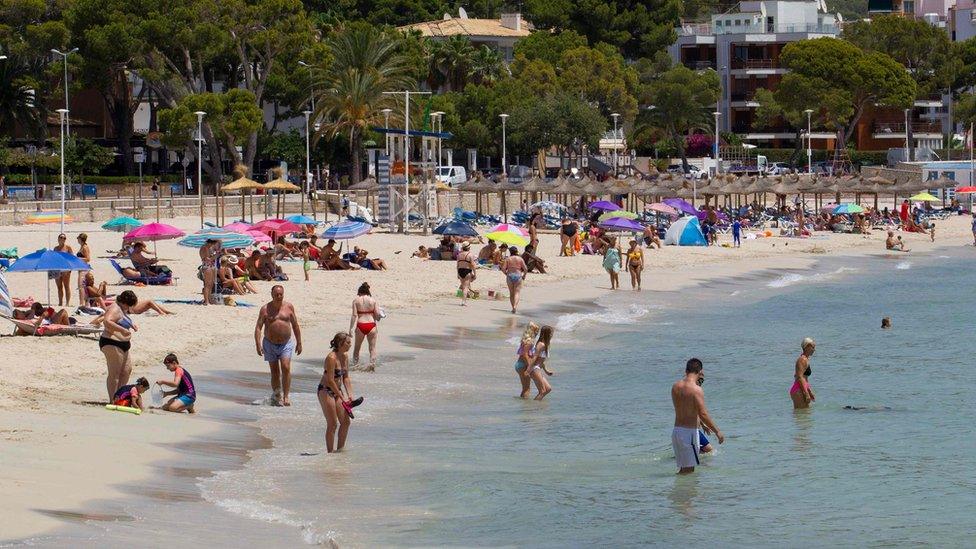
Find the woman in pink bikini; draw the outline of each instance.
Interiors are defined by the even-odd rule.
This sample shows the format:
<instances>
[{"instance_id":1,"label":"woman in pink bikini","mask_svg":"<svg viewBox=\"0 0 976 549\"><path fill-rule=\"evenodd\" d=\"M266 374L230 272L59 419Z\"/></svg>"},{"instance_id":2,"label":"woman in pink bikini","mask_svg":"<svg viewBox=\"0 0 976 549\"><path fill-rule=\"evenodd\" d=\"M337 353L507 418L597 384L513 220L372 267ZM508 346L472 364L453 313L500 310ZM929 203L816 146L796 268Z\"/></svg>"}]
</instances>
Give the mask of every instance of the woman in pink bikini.
<instances>
[{"instance_id":1,"label":"woman in pink bikini","mask_svg":"<svg viewBox=\"0 0 976 549\"><path fill-rule=\"evenodd\" d=\"M816 345L813 339L808 337L803 340L801 344L802 354L796 359L794 375L795 380L789 391L795 409L802 409L809 408L810 403L815 401L815 395L807 379L812 375L809 359L815 352Z\"/></svg>"},{"instance_id":2,"label":"woman in pink bikini","mask_svg":"<svg viewBox=\"0 0 976 549\"><path fill-rule=\"evenodd\" d=\"M380 318L378 302L371 296L369 284L365 282L358 289L357 296L352 303L352 312L349 333L355 335L355 343L353 357L354 367L358 366L361 347L364 339L368 342L370 357L370 362L367 371L373 371L376 365L377 355L376 345L377 335L377 323Z\"/></svg>"}]
</instances>

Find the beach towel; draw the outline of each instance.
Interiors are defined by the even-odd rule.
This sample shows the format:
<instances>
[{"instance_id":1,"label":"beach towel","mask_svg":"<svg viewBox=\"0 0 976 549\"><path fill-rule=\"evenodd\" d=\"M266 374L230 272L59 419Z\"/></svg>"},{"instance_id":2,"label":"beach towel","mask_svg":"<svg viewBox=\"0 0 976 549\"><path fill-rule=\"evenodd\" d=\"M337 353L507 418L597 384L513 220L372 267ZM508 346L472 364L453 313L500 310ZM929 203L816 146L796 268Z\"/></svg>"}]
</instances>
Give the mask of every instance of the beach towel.
<instances>
[{"instance_id":1,"label":"beach towel","mask_svg":"<svg viewBox=\"0 0 976 549\"><path fill-rule=\"evenodd\" d=\"M199 305L203 305L203 300L179 299L163 299L158 301L161 303L168 304L182 304ZM254 307L255 305L249 303L241 302L236 302L234 306L241 307Z\"/></svg>"},{"instance_id":2,"label":"beach towel","mask_svg":"<svg viewBox=\"0 0 976 549\"><path fill-rule=\"evenodd\" d=\"M18 251L17 247L10 247L8 248L0 248L0 258L15 259L19 259Z\"/></svg>"},{"instance_id":3,"label":"beach towel","mask_svg":"<svg viewBox=\"0 0 976 549\"><path fill-rule=\"evenodd\" d=\"M3 316L18 328L35 336L80 335L88 335L102 333L102 327L86 325L69 325L51 324L35 327L33 323L29 321L19 320Z\"/></svg>"}]
</instances>

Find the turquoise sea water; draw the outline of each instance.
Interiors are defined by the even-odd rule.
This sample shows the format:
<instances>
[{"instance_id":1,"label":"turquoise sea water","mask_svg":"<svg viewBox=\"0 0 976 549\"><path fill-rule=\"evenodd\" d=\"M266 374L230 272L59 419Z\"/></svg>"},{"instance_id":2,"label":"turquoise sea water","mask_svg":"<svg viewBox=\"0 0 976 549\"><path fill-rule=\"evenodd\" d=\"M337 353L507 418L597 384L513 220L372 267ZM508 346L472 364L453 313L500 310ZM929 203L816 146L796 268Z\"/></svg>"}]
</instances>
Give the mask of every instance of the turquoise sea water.
<instances>
[{"instance_id":1,"label":"turquoise sea water","mask_svg":"<svg viewBox=\"0 0 976 549\"><path fill-rule=\"evenodd\" d=\"M972 428L976 382L971 351L976 280L969 249L940 256L825 260L815 270L767 272L679 293L623 291L602 301L599 309L566 307L533 314L560 327L551 356L554 391L543 403L519 401L512 363L517 329L509 325L408 340L418 346L416 356L392 357L376 375L357 374L368 400L354 420L348 452L336 456L300 454L321 451L324 424L313 393L321 367L318 360L299 361L293 408L248 407L275 447L256 450L244 469L225 471L199 484L205 503L194 503L194 524L231 516L244 519L233 536L274 529L281 546L336 541L345 546L528 546L539 547L720 545L741 547L846 546L971 546L976 522L972 514L974 443ZM669 439L673 418L669 390L691 355L705 362L707 404L728 439L692 476L677 478ZM787 393L802 337L817 339L811 381L818 399L810 411L795 413ZM250 373L234 384L240 401L262 396L263 374ZM891 316L894 329L881 331L881 317Z\"/></svg>"}]
</instances>

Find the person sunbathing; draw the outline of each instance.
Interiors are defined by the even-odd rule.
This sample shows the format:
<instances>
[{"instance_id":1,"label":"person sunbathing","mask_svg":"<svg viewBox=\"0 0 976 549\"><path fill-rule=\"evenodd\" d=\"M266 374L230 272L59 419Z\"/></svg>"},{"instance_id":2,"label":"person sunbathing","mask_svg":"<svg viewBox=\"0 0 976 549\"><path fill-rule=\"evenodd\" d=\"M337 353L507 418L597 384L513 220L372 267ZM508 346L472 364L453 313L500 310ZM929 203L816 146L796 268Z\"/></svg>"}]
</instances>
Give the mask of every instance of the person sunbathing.
<instances>
[{"instance_id":1,"label":"person sunbathing","mask_svg":"<svg viewBox=\"0 0 976 549\"><path fill-rule=\"evenodd\" d=\"M428 249L424 245L420 245L417 250L411 256L411 258L417 257L423 259L429 259L430 255Z\"/></svg>"},{"instance_id":2,"label":"person sunbathing","mask_svg":"<svg viewBox=\"0 0 976 549\"><path fill-rule=\"evenodd\" d=\"M66 325L73 324L70 314L64 309L57 311L49 307L45 307L39 303L34 303L29 310L25 311L15 310L13 318L19 320L27 321L34 325L34 330L29 331L19 326L16 328L15 335L20 335L27 336L34 335L34 331L39 327L53 324Z\"/></svg>"},{"instance_id":3,"label":"person sunbathing","mask_svg":"<svg viewBox=\"0 0 976 549\"><path fill-rule=\"evenodd\" d=\"M255 250L245 259L243 268L249 278L253 280L263 280L258 270L258 266L261 258L261 253L259 250Z\"/></svg>"},{"instance_id":4,"label":"person sunbathing","mask_svg":"<svg viewBox=\"0 0 976 549\"><path fill-rule=\"evenodd\" d=\"M93 305L103 309L107 309L107 304L105 300L108 296L107 289L107 282L103 281L96 285L95 278L92 271L88 271L85 276L84 281L85 291L89 305Z\"/></svg>"},{"instance_id":5,"label":"person sunbathing","mask_svg":"<svg viewBox=\"0 0 976 549\"><path fill-rule=\"evenodd\" d=\"M373 270L388 270L384 260L377 258L368 259L368 251L364 249L360 249L359 247L354 247L355 261L357 264L366 269Z\"/></svg>"},{"instance_id":6,"label":"person sunbathing","mask_svg":"<svg viewBox=\"0 0 976 549\"><path fill-rule=\"evenodd\" d=\"M280 267L276 264L273 250L267 249L262 255L259 261L258 266L259 279L267 281L280 280L287 280L287 278Z\"/></svg>"},{"instance_id":7,"label":"person sunbathing","mask_svg":"<svg viewBox=\"0 0 976 549\"><path fill-rule=\"evenodd\" d=\"M643 234L643 239L645 244L649 249L656 245L659 250L661 247L661 242L658 236L656 228L650 225L645 227Z\"/></svg>"},{"instance_id":8,"label":"person sunbathing","mask_svg":"<svg viewBox=\"0 0 976 549\"><path fill-rule=\"evenodd\" d=\"M130 257L134 268L142 276L154 276L171 274L170 269L166 266L158 264L158 257L148 257L155 254L148 252L144 242L138 242L134 244L133 251Z\"/></svg>"},{"instance_id":9,"label":"person sunbathing","mask_svg":"<svg viewBox=\"0 0 976 549\"><path fill-rule=\"evenodd\" d=\"M287 242L284 236L279 236L276 242L274 249L275 259L280 260L296 257L301 257L301 252L295 244Z\"/></svg>"},{"instance_id":10,"label":"person sunbathing","mask_svg":"<svg viewBox=\"0 0 976 549\"><path fill-rule=\"evenodd\" d=\"M238 264L238 260L236 256L230 255L224 255L220 261L220 266L219 275L221 283L224 287L233 289L234 293L238 295L243 295L247 293L257 293L255 288L247 281L246 277L238 278L235 268Z\"/></svg>"},{"instance_id":11,"label":"person sunbathing","mask_svg":"<svg viewBox=\"0 0 976 549\"><path fill-rule=\"evenodd\" d=\"M497 254L498 248L497 243L493 240L489 240L488 244L481 248L478 255L478 260L479 264L498 264L495 259Z\"/></svg>"},{"instance_id":12,"label":"person sunbathing","mask_svg":"<svg viewBox=\"0 0 976 549\"><path fill-rule=\"evenodd\" d=\"M526 264L527 272L537 272L541 274L546 274L546 265L544 261L535 254L535 247L530 244L525 246L522 255L522 257Z\"/></svg>"}]
</instances>

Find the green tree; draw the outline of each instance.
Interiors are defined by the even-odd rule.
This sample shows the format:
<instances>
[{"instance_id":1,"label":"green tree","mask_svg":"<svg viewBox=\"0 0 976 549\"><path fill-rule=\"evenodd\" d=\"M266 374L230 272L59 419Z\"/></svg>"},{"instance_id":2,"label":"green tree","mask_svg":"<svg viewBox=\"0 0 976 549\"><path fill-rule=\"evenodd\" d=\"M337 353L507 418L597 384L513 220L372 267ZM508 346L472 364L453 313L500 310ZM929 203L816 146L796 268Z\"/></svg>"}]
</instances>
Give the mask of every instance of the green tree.
<instances>
[{"instance_id":1,"label":"green tree","mask_svg":"<svg viewBox=\"0 0 976 549\"><path fill-rule=\"evenodd\" d=\"M65 170L78 176L83 183L85 174L95 174L114 162L114 151L110 148L99 146L89 139L72 136L65 143Z\"/></svg>"},{"instance_id":2,"label":"green tree","mask_svg":"<svg viewBox=\"0 0 976 549\"><path fill-rule=\"evenodd\" d=\"M588 45L586 37L572 30L566 30L559 32L550 32L546 30L538 30L521 39L515 44L514 53L516 57L521 56L528 60L540 60L553 66L557 66L565 52Z\"/></svg>"},{"instance_id":3,"label":"green tree","mask_svg":"<svg viewBox=\"0 0 976 549\"><path fill-rule=\"evenodd\" d=\"M415 84L410 77L410 69L405 62L406 58L397 51L398 43L390 37L371 27L359 25L352 25L340 29L326 40L333 59L331 66L324 73L321 91L317 98L315 119L324 121L321 128L316 134L316 138L332 138L339 134L346 134L349 139L350 155L352 159L351 181L354 185L361 178L363 135L370 126L381 125L384 121L382 109L395 107L395 98L383 92L412 89Z\"/></svg>"},{"instance_id":4,"label":"green tree","mask_svg":"<svg viewBox=\"0 0 976 549\"><path fill-rule=\"evenodd\" d=\"M597 108L586 101L568 93L560 93L549 97L531 99L520 102L511 115L509 141L513 152L529 155L538 152L543 155L545 150L554 147L559 151L561 157L582 154L584 145L595 150L606 127L606 120Z\"/></svg>"},{"instance_id":5,"label":"green tree","mask_svg":"<svg viewBox=\"0 0 976 549\"><path fill-rule=\"evenodd\" d=\"M902 65L887 55L874 51L866 52L846 41L833 38L820 38L790 43L784 48L780 58L781 65L790 71L783 78L780 85L798 89L819 88L823 93L820 113L826 125L838 131L838 143L845 146L865 110L871 106L906 108L912 104L917 94L916 84Z\"/></svg>"},{"instance_id":6,"label":"green tree","mask_svg":"<svg viewBox=\"0 0 976 549\"><path fill-rule=\"evenodd\" d=\"M13 137L16 127L21 127L28 136L37 137L43 136L45 128L46 107L37 103L36 92L36 76L40 71L39 67L20 57L11 55L6 60L0 61L0 135Z\"/></svg>"},{"instance_id":7,"label":"green tree","mask_svg":"<svg viewBox=\"0 0 976 549\"><path fill-rule=\"evenodd\" d=\"M791 79L786 80L774 91L759 88L756 92L755 100L760 106L756 109L754 122L757 127L770 128L776 125L778 121L783 121L794 133L794 150L790 160L790 166L795 167L801 155L803 139L802 135L807 123L806 109L811 109L811 124L822 125L820 107L826 100L825 93L818 83L810 79Z\"/></svg>"},{"instance_id":8,"label":"green tree","mask_svg":"<svg viewBox=\"0 0 976 549\"><path fill-rule=\"evenodd\" d=\"M559 77L558 88L597 104L605 116L615 112L621 114L625 126L631 125L637 112L638 72L632 67L627 65L621 55L612 49L605 46L595 48L581 47L565 51L561 58L558 71Z\"/></svg>"},{"instance_id":9,"label":"green tree","mask_svg":"<svg viewBox=\"0 0 976 549\"><path fill-rule=\"evenodd\" d=\"M667 137L676 141L682 142L686 134L698 127L708 127L713 124L711 113L719 97L720 89L719 77L715 70L696 72L682 65L678 65L665 72L648 87L648 100L656 107L647 115L648 123L663 130ZM687 156L684 147L680 147L683 169L688 172Z\"/></svg>"},{"instance_id":10,"label":"green tree","mask_svg":"<svg viewBox=\"0 0 976 549\"><path fill-rule=\"evenodd\" d=\"M265 158L284 161L290 166L297 166L304 165L306 150L306 143L304 134L293 128L288 133L280 132L270 135L268 144L263 150L263 155Z\"/></svg>"},{"instance_id":11,"label":"green tree","mask_svg":"<svg viewBox=\"0 0 976 549\"><path fill-rule=\"evenodd\" d=\"M429 46L433 68L439 75L438 81L445 85L448 91L462 90L472 74L477 51L466 36L452 36L442 41L432 41Z\"/></svg>"}]
</instances>

